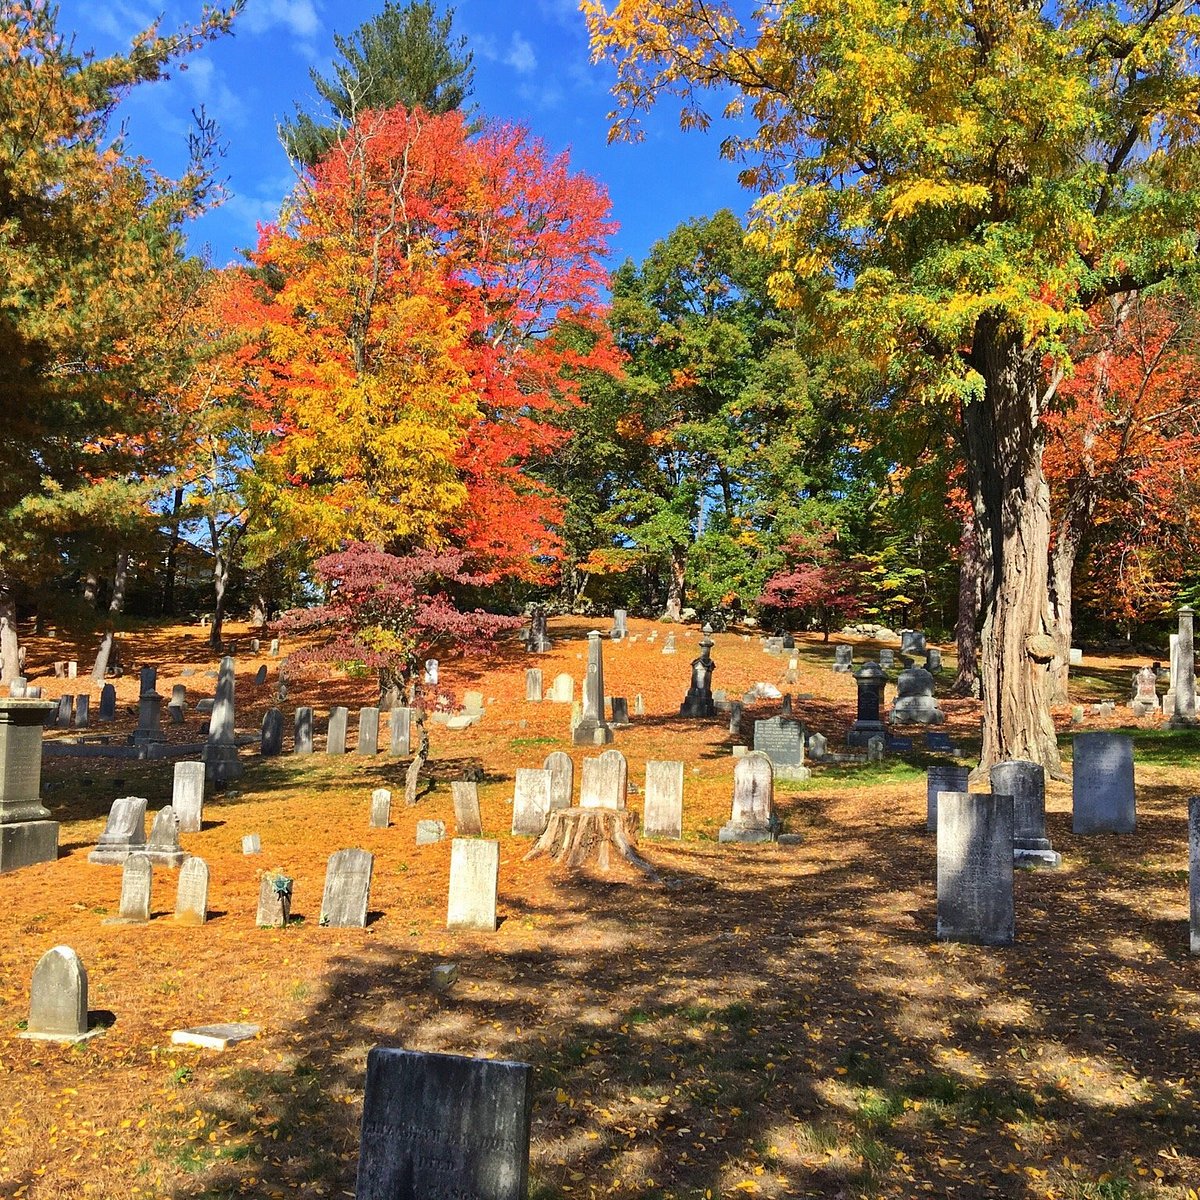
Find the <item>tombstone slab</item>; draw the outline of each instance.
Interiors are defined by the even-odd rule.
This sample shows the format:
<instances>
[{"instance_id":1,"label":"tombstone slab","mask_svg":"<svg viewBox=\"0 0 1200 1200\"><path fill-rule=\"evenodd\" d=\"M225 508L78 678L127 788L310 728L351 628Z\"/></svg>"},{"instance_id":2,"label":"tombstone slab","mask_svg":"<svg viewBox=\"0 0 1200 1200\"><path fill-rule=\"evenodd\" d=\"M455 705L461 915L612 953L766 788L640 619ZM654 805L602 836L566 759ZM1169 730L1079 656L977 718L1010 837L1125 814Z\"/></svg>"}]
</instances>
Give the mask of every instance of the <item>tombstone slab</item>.
<instances>
[{"instance_id":1,"label":"tombstone slab","mask_svg":"<svg viewBox=\"0 0 1200 1200\"><path fill-rule=\"evenodd\" d=\"M191 856L181 867L177 885L175 920L178 924L189 926L206 924L209 881L209 868L202 858Z\"/></svg>"},{"instance_id":2,"label":"tombstone slab","mask_svg":"<svg viewBox=\"0 0 1200 1200\"><path fill-rule=\"evenodd\" d=\"M376 828L388 828L390 823L390 815L392 795L390 790L385 788L378 788L371 791L370 826Z\"/></svg>"},{"instance_id":3,"label":"tombstone slab","mask_svg":"<svg viewBox=\"0 0 1200 1200\"><path fill-rule=\"evenodd\" d=\"M1041 765L1027 760L1011 760L993 765L990 771L992 793L1012 796L1014 807L1014 860L1018 866L1041 866L1056 868L1061 865L1061 856L1055 852L1046 834L1045 807L1045 771Z\"/></svg>"},{"instance_id":4,"label":"tombstone slab","mask_svg":"<svg viewBox=\"0 0 1200 1200\"><path fill-rule=\"evenodd\" d=\"M447 917L447 928L495 932L496 926L499 859L499 841L476 838L456 838L452 840Z\"/></svg>"},{"instance_id":5,"label":"tombstone slab","mask_svg":"<svg viewBox=\"0 0 1200 1200\"><path fill-rule=\"evenodd\" d=\"M40 798L44 719L55 711L54 703L25 697L0 698L0 873L6 873L41 862L56 861L58 854L59 823L51 819L51 813L42 804Z\"/></svg>"},{"instance_id":6,"label":"tombstone slab","mask_svg":"<svg viewBox=\"0 0 1200 1200\"><path fill-rule=\"evenodd\" d=\"M851 673L853 669L853 648L849 645L839 645L834 648L835 656L832 670L836 673Z\"/></svg>"},{"instance_id":7,"label":"tombstone slab","mask_svg":"<svg viewBox=\"0 0 1200 1200\"><path fill-rule=\"evenodd\" d=\"M114 801L108 817L105 829L102 833L95 849L89 853L88 862L107 865L118 865L123 863L130 853L144 851L146 847L145 819L147 800L141 797L123 797Z\"/></svg>"},{"instance_id":8,"label":"tombstone slab","mask_svg":"<svg viewBox=\"0 0 1200 1200\"><path fill-rule=\"evenodd\" d=\"M1013 802L1010 796L941 792L938 801L937 858L937 940L999 946L1012 944L1015 934L1013 887Z\"/></svg>"},{"instance_id":9,"label":"tombstone slab","mask_svg":"<svg viewBox=\"0 0 1200 1200\"><path fill-rule=\"evenodd\" d=\"M684 766L683 761L647 761L645 778L643 824L643 833L645 837L680 839L682 835L682 821Z\"/></svg>"},{"instance_id":10,"label":"tombstone slab","mask_svg":"<svg viewBox=\"0 0 1200 1200\"><path fill-rule=\"evenodd\" d=\"M755 720L753 749L767 756L771 762L775 779L803 780L809 778L811 773L805 765L803 725L798 721L782 716L763 720Z\"/></svg>"},{"instance_id":11,"label":"tombstone slab","mask_svg":"<svg viewBox=\"0 0 1200 1200\"><path fill-rule=\"evenodd\" d=\"M110 722L116 719L116 693L114 685L105 683L101 689L101 693L98 714L98 720L104 722Z\"/></svg>"},{"instance_id":12,"label":"tombstone slab","mask_svg":"<svg viewBox=\"0 0 1200 1200\"><path fill-rule=\"evenodd\" d=\"M415 842L417 846L437 844L444 840L446 831L445 823L440 820L426 819L416 821Z\"/></svg>"},{"instance_id":13,"label":"tombstone slab","mask_svg":"<svg viewBox=\"0 0 1200 1200\"><path fill-rule=\"evenodd\" d=\"M613 740L612 731L605 719L602 648L602 641L600 631L591 631L588 635L588 657L583 690L583 708L581 718L572 731L572 738L575 745L587 745L606 744Z\"/></svg>"},{"instance_id":14,"label":"tombstone slab","mask_svg":"<svg viewBox=\"0 0 1200 1200\"><path fill-rule=\"evenodd\" d=\"M292 891L292 880L281 875L265 874L260 879L260 890L256 915L256 924L260 927L281 928L286 926L290 918Z\"/></svg>"},{"instance_id":15,"label":"tombstone slab","mask_svg":"<svg viewBox=\"0 0 1200 1200\"><path fill-rule=\"evenodd\" d=\"M365 707L360 710L358 738L356 750L358 755L373 756L378 753L378 743L380 712L379 707Z\"/></svg>"},{"instance_id":16,"label":"tombstone slab","mask_svg":"<svg viewBox=\"0 0 1200 1200\"><path fill-rule=\"evenodd\" d=\"M370 887L373 868L373 854L361 849L346 849L331 855L328 863L319 921L322 926L345 927L366 927Z\"/></svg>"},{"instance_id":17,"label":"tombstone slab","mask_svg":"<svg viewBox=\"0 0 1200 1200\"><path fill-rule=\"evenodd\" d=\"M177 762L174 767L172 801L172 807L178 820L180 833L201 832L205 781L205 765L201 762Z\"/></svg>"},{"instance_id":18,"label":"tombstone slab","mask_svg":"<svg viewBox=\"0 0 1200 1200\"><path fill-rule=\"evenodd\" d=\"M306 706L296 708L294 722L294 752L299 755L313 754L313 709Z\"/></svg>"},{"instance_id":19,"label":"tombstone slab","mask_svg":"<svg viewBox=\"0 0 1200 1200\"><path fill-rule=\"evenodd\" d=\"M752 843L773 841L778 831L778 822L774 812L773 796L774 774L770 758L762 752L751 752L736 760L734 771L734 789L730 821L719 831L719 842L748 842Z\"/></svg>"},{"instance_id":20,"label":"tombstone slab","mask_svg":"<svg viewBox=\"0 0 1200 1200\"><path fill-rule=\"evenodd\" d=\"M881 715L884 693L889 678L878 663L868 660L854 674L857 691L857 717L847 734L846 741L848 746L867 747L872 738L884 736L885 728Z\"/></svg>"},{"instance_id":21,"label":"tombstone slab","mask_svg":"<svg viewBox=\"0 0 1200 1200\"><path fill-rule=\"evenodd\" d=\"M241 842L243 855L256 855L261 853L261 840L260 835L256 833L243 835Z\"/></svg>"},{"instance_id":22,"label":"tombstone slab","mask_svg":"<svg viewBox=\"0 0 1200 1200\"><path fill-rule=\"evenodd\" d=\"M260 1026L244 1023L223 1023L172 1031L171 1044L218 1050L225 1050L230 1046L257 1036L260 1031Z\"/></svg>"},{"instance_id":23,"label":"tombstone slab","mask_svg":"<svg viewBox=\"0 0 1200 1200\"><path fill-rule=\"evenodd\" d=\"M451 786L455 816L456 835L461 837L468 836L478 836L482 835L481 817L477 783L470 781L454 781Z\"/></svg>"},{"instance_id":24,"label":"tombstone slab","mask_svg":"<svg viewBox=\"0 0 1200 1200\"><path fill-rule=\"evenodd\" d=\"M99 1028L88 1031L88 979L86 969L74 950L61 944L47 951L36 964L32 979L27 1027L19 1036L26 1039L75 1043L101 1032Z\"/></svg>"},{"instance_id":25,"label":"tombstone slab","mask_svg":"<svg viewBox=\"0 0 1200 1200\"><path fill-rule=\"evenodd\" d=\"M128 924L149 922L151 912L151 900L153 869L151 861L145 853L134 852L127 857L122 867L122 881L118 917L106 919L105 924Z\"/></svg>"},{"instance_id":26,"label":"tombstone slab","mask_svg":"<svg viewBox=\"0 0 1200 1200\"><path fill-rule=\"evenodd\" d=\"M583 759L580 789L580 807L622 809L626 807L627 787L627 765L623 755L616 750L613 757L605 755Z\"/></svg>"},{"instance_id":27,"label":"tombstone slab","mask_svg":"<svg viewBox=\"0 0 1200 1200\"><path fill-rule=\"evenodd\" d=\"M551 810L572 807L574 791L574 763L570 756L562 751L554 751L544 759L543 769L549 771L552 777L551 796Z\"/></svg>"},{"instance_id":28,"label":"tombstone slab","mask_svg":"<svg viewBox=\"0 0 1200 1200\"><path fill-rule=\"evenodd\" d=\"M525 673L525 681L526 685L525 698L526 702L541 702L543 697L543 676L540 668L528 668Z\"/></svg>"},{"instance_id":29,"label":"tombstone slab","mask_svg":"<svg viewBox=\"0 0 1200 1200\"><path fill-rule=\"evenodd\" d=\"M283 739L283 711L277 707L272 707L265 712L262 720L260 744L260 754L264 757L278 756L282 753Z\"/></svg>"},{"instance_id":30,"label":"tombstone slab","mask_svg":"<svg viewBox=\"0 0 1200 1200\"><path fill-rule=\"evenodd\" d=\"M330 755L344 755L346 751L346 744L348 721L348 708L341 706L336 706L330 710L327 729L326 753Z\"/></svg>"},{"instance_id":31,"label":"tombstone slab","mask_svg":"<svg viewBox=\"0 0 1200 1200\"><path fill-rule=\"evenodd\" d=\"M221 786L240 778L243 773L235 736L236 671L234 657L227 655L221 660L207 742L203 754L207 778L211 783Z\"/></svg>"},{"instance_id":32,"label":"tombstone slab","mask_svg":"<svg viewBox=\"0 0 1200 1200\"><path fill-rule=\"evenodd\" d=\"M411 752L411 708L396 706L391 708L389 716L389 752L391 756L397 757L408 756Z\"/></svg>"},{"instance_id":33,"label":"tombstone slab","mask_svg":"<svg viewBox=\"0 0 1200 1200\"><path fill-rule=\"evenodd\" d=\"M512 826L511 831L514 836L540 836L545 829L551 809L552 791L552 779L549 771L518 768L515 773Z\"/></svg>"},{"instance_id":34,"label":"tombstone slab","mask_svg":"<svg viewBox=\"0 0 1200 1200\"><path fill-rule=\"evenodd\" d=\"M180 847L179 838L179 822L172 805L167 805L156 814L144 854L155 864L175 868L180 866L187 856Z\"/></svg>"},{"instance_id":35,"label":"tombstone slab","mask_svg":"<svg viewBox=\"0 0 1200 1200\"><path fill-rule=\"evenodd\" d=\"M927 768L927 819L926 828L928 832L936 832L938 825L938 797L943 792L966 793L968 789L970 768L953 765L943 766L939 765Z\"/></svg>"},{"instance_id":36,"label":"tombstone slab","mask_svg":"<svg viewBox=\"0 0 1200 1200\"><path fill-rule=\"evenodd\" d=\"M1136 826L1136 802L1132 737L1100 731L1075 735L1073 743L1073 775L1072 782L1073 832L1077 834L1112 833L1134 833Z\"/></svg>"}]
</instances>

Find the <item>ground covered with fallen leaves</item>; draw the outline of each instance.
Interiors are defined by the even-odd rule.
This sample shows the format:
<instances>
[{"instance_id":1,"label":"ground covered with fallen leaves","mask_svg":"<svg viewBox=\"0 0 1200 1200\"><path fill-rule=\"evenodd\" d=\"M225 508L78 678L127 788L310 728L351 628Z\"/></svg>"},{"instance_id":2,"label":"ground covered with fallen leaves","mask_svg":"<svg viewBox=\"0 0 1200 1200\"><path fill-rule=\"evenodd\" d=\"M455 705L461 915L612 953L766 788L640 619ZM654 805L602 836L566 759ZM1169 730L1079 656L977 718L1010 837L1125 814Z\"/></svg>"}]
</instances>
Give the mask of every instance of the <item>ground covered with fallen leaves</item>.
<instances>
[{"instance_id":1,"label":"ground covered with fallen leaves","mask_svg":"<svg viewBox=\"0 0 1200 1200\"><path fill-rule=\"evenodd\" d=\"M531 1197L911 1197L1195 1200L1200 1189L1200 961L1188 955L1186 797L1200 790L1200 738L1118 710L1084 728L1130 726L1137 740L1138 833L1130 836L1072 836L1069 784L1051 784L1047 828L1064 868L1016 874L1017 944L1003 950L939 944L935 939L935 839L925 832L925 767L942 757L817 766L810 781L777 787L777 812L800 846L719 846L716 832L729 816L733 762L727 716L691 721L677 716L700 633L677 628L677 655L661 654L667 627L631 620L637 643L605 644L606 691L645 699L646 714L616 736L638 785L647 759L685 760L684 840L639 844L665 882L627 874L562 876L549 861L522 862L531 840L510 836L513 772L565 747L578 763L590 751L569 746L567 706L524 702L526 666L583 677L588 624L562 617L551 622L554 650L533 659L513 640L485 660L442 662L447 692L479 688L487 701L484 721L463 733L432 726L432 758L417 806L402 805L404 761L321 754L327 707L371 703L372 681L325 671L289 679L286 748L295 704L317 707L317 755L263 760L249 747L237 790L206 800L204 829L182 841L211 866L210 923L186 929L173 922L176 871L154 868L153 920L141 927L102 924L117 909L121 870L87 863L115 796L146 795L152 811L169 801L172 763L44 758L43 797L61 824L59 860L0 877L0 1195L27 1200L353 1196L366 1053L375 1044L509 1058L535 1065ZM414 845L418 818L454 819L449 782L478 769L485 833L500 840L500 929L489 935L444 930L450 844ZM759 679L793 692L799 717L838 747L855 712L853 679L831 672L832 648L802 641L798 682L782 683L788 660L763 654L757 637L717 634L715 686L737 695ZM190 689L187 725L163 728L172 739L199 740L195 698L211 693L217 660L198 628L146 629L127 639L115 742L136 725L137 665L157 664L161 694L180 682ZM78 951L90 975L90 1007L110 1028L76 1048L19 1039L33 967L45 949L64 943ZM367 929L322 929L317 921L327 856L352 845L376 855ZM238 654L238 728L252 732L275 697L282 658ZM1087 657L1075 680L1076 700L1125 699L1134 659ZM52 677L53 659L91 660L86 644L42 637L29 641L29 674L51 697L89 685ZM294 878L294 925L284 930L255 927L259 873L276 867ZM171 1047L173 1029L221 1021L255 1022L262 1034L223 1053ZM964 764L978 751L978 704L943 702ZM383 785L395 793L391 828L368 828L370 791ZM432 966L457 962L461 978L444 994L430 988ZM243 856L242 835L260 833L263 854ZM1057 714L1069 767L1070 710Z\"/></svg>"}]
</instances>

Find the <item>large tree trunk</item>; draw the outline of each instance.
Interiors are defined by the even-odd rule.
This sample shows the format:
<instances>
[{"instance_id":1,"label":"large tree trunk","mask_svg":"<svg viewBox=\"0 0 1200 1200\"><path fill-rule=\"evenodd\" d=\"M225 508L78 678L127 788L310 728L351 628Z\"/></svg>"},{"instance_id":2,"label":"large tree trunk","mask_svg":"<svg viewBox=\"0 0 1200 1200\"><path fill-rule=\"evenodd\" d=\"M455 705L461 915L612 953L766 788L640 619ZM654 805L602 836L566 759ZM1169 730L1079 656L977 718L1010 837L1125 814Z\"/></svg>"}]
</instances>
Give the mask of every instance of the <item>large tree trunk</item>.
<instances>
[{"instance_id":1,"label":"large tree trunk","mask_svg":"<svg viewBox=\"0 0 1200 1200\"><path fill-rule=\"evenodd\" d=\"M15 596L10 583L0 580L0 684L7 685L15 681L21 674L20 663L20 649Z\"/></svg>"},{"instance_id":2,"label":"large tree trunk","mask_svg":"<svg viewBox=\"0 0 1200 1200\"><path fill-rule=\"evenodd\" d=\"M984 566L973 517L966 517L960 541L959 550L960 576L956 627L957 671L950 689L952 695L966 697L976 695L979 687L978 657L979 647L979 616Z\"/></svg>"},{"instance_id":3,"label":"large tree trunk","mask_svg":"<svg viewBox=\"0 0 1200 1200\"><path fill-rule=\"evenodd\" d=\"M129 552L122 552L118 557L114 574L112 595L109 606L108 620L98 650L91 674L92 681L98 685L103 685L109 666L114 645L116 621L123 609L127 580L129 561Z\"/></svg>"},{"instance_id":4,"label":"large tree trunk","mask_svg":"<svg viewBox=\"0 0 1200 1200\"><path fill-rule=\"evenodd\" d=\"M214 612L209 637L210 646L215 650L221 649L223 638L223 623L225 612L225 600L228 581L228 559L223 549L221 539L214 521L209 519L211 543L213 558Z\"/></svg>"},{"instance_id":5,"label":"large tree trunk","mask_svg":"<svg viewBox=\"0 0 1200 1200\"><path fill-rule=\"evenodd\" d=\"M1049 601L1052 633L1055 643L1055 655L1050 665L1049 700L1052 704L1069 704L1069 656L1073 633L1073 574L1082 538L1082 528L1079 519L1084 509L1089 518L1094 508L1094 503L1083 500L1077 501L1075 492L1068 502L1068 513L1059 523L1050 562L1049 581ZM1078 491L1090 493L1091 489L1086 484Z\"/></svg>"},{"instance_id":6,"label":"large tree trunk","mask_svg":"<svg viewBox=\"0 0 1200 1200\"><path fill-rule=\"evenodd\" d=\"M181 486L174 489L171 519L171 536L165 564L161 603L163 615L175 615L175 592L177 575L178 549L180 542L180 515L185 491Z\"/></svg>"},{"instance_id":7,"label":"large tree trunk","mask_svg":"<svg viewBox=\"0 0 1200 1200\"><path fill-rule=\"evenodd\" d=\"M1048 701L1049 666L1054 654L1049 628L1048 579L1051 524L1049 490L1042 471L1043 429L1040 422L1043 406L1041 356L1027 349L1020 334L987 315L977 323L971 355L972 364L984 380L984 396L964 406L963 416L968 469L980 545L986 549L987 574L984 581L981 675L983 710L983 739L978 774L1007 759L1025 759L1042 764L1048 773L1061 779L1063 772Z\"/></svg>"},{"instance_id":8,"label":"large tree trunk","mask_svg":"<svg viewBox=\"0 0 1200 1200\"><path fill-rule=\"evenodd\" d=\"M673 620L677 621L681 619L685 587L688 551L684 546L672 547L670 562L670 577L668 585L668 596L665 613Z\"/></svg>"}]
</instances>

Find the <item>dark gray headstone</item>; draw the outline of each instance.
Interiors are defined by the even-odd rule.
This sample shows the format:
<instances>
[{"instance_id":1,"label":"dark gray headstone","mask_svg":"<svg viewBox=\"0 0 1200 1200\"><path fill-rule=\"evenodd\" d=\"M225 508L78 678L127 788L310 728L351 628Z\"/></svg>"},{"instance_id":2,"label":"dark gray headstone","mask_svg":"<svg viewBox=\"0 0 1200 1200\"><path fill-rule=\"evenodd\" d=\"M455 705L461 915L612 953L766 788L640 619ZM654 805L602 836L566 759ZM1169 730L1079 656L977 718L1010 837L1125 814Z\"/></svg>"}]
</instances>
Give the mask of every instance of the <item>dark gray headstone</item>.
<instances>
[{"instance_id":1,"label":"dark gray headstone","mask_svg":"<svg viewBox=\"0 0 1200 1200\"><path fill-rule=\"evenodd\" d=\"M804 760L803 728L800 722L782 717L774 717L766 720L756 720L754 724L754 750L767 755L773 765L803 766Z\"/></svg>"},{"instance_id":2,"label":"dark gray headstone","mask_svg":"<svg viewBox=\"0 0 1200 1200\"><path fill-rule=\"evenodd\" d=\"M106 722L115 720L116 712L116 692L113 684L104 684L101 691L98 719Z\"/></svg>"},{"instance_id":3,"label":"dark gray headstone","mask_svg":"<svg viewBox=\"0 0 1200 1200\"><path fill-rule=\"evenodd\" d=\"M282 751L283 729L283 715L281 709L274 707L267 710L263 718L261 731L260 752L262 756L279 756Z\"/></svg>"},{"instance_id":4,"label":"dark gray headstone","mask_svg":"<svg viewBox=\"0 0 1200 1200\"><path fill-rule=\"evenodd\" d=\"M90 698L89 694L78 694L75 699L75 708L74 727L84 729L89 728L89 720Z\"/></svg>"},{"instance_id":5,"label":"dark gray headstone","mask_svg":"<svg viewBox=\"0 0 1200 1200\"><path fill-rule=\"evenodd\" d=\"M1077 834L1107 833L1133 833L1136 826L1136 805L1132 738L1126 735L1106 732L1076 734L1073 743L1073 778L1072 782L1073 832Z\"/></svg>"},{"instance_id":6,"label":"dark gray headstone","mask_svg":"<svg viewBox=\"0 0 1200 1200\"><path fill-rule=\"evenodd\" d=\"M64 695L59 698L56 722L58 728L65 729L70 727L72 720L75 696L71 695Z\"/></svg>"},{"instance_id":7,"label":"dark gray headstone","mask_svg":"<svg viewBox=\"0 0 1200 1200\"><path fill-rule=\"evenodd\" d=\"M266 665L261 665L257 670L254 679L255 685L260 686L265 685L267 678L267 669Z\"/></svg>"},{"instance_id":8,"label":"dark gray headstone","mask_svg":"<svg viewBox=\"0 0 1200 1200\"><path fill-rule=\"evenodd\" d=\"M142 667L139 672L139 695L155 693L157 685L157 669L154 667Z\"/></svg>"},{"instance_id":9,"label":"dark gray headstone","mask_svg":"<svg viewBox=\"0 0 1200 1200\"><path fill-rule=\"evenodd\" d=\"M989 945L1011 945L1015 935L1013 888L1013 804L1011 796L942 792L938 799L937 859L937 940Z\"/></svg>"},{"instance_id":10,"label":"dark gray headstone","mask_svg":"<svg viewBox=\"0 0 1200 1200\"><path fill-rule=\"evenodd\" d=\"M936 832L938 825L938 793L943 792L967 793L970 770L966 767L956 766L935 766L927 769L927 831Z\"/></svg>"},{"instance_id":11,"label":"dark gray headstone","mask_svg":"<svg viewBox=\"0 0 1200 1200\"><path fill-rule=\"evenodd\" d=\"M296 709L294 721L294 753L299 754L313 754L313 711L311 707L303 706Z\"/></svg>"},{"instance_id":12,"label":"dark gray headstone","mask_svg":"<svg viewBox=\"0 0 1200 1200\"><path fill-rule=\"evenodd\" d=\"M435 1197L468 1200L526 1200L531 1110L531 1067L521 1063L377 1047L368 1053L356 1200L431 1200Z\"/></svg>"},{"instance_id":13,"label":"dark gray headstone","mask_svg":"<svg viewBox=\"0 0 1200 1200\"><path fill-rule=\"evenodd\" d=\"M1055 853L1046 834L1045 811L1045 772L1041 764L1026 760L1011 760L994 765L990 771L992 793L1012 796L1014 804L1014 855L1017 862L1023 865L1044 865L1054 867L1060 865L1060 856Z\"/></svg>"},{"instance_id":14,"label":"dark gray headstone","mask_svg":"<svg viewBox=\"0 0 1200 1200\"><path fill-rule=\"evenodd\" d=\"M611 700L612 724L616 727L623 728L630 725L628 702L627 697L613 696Z\"/></svg>"},{"instance_id":15,"label":"dark gray headstone","mask_svg":"<svg viewBox=\"0 0 1200 1200\"><path fill-rule=\"evenodd\" d=\"M329 858L319 921L322 926L350 927L365 927L373 865L373 854L362 849L347 849L335 853Z\"/></svg>"}]
</instances>

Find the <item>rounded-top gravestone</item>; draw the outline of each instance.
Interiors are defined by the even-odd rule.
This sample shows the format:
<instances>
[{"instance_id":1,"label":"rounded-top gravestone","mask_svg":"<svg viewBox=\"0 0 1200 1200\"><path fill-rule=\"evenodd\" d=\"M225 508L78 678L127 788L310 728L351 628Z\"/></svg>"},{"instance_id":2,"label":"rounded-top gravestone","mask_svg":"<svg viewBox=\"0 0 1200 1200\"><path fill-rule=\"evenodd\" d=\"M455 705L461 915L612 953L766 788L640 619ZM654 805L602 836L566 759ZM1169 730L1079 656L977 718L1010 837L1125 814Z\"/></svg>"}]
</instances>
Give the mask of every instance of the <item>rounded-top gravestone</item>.
<instances>
[{"instance_id":1,"label":"rounded-top gravestone","mask_svg":"<svg viewBox=\"0 0 1200 1200\"><path fill-rule=\"evenodd\" d=\"M931 724L942 723L945 717L933 698L934 678L926 669L910 666L901 672L897 681L897 695L892 708L891 718L894 724L909 724L914 723Z\"/></svg>"}]
</instances>

